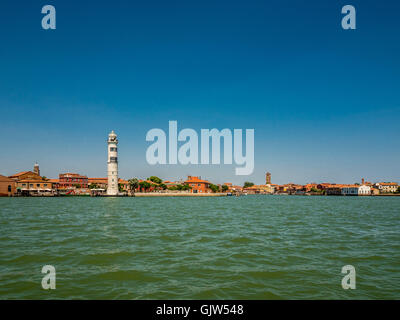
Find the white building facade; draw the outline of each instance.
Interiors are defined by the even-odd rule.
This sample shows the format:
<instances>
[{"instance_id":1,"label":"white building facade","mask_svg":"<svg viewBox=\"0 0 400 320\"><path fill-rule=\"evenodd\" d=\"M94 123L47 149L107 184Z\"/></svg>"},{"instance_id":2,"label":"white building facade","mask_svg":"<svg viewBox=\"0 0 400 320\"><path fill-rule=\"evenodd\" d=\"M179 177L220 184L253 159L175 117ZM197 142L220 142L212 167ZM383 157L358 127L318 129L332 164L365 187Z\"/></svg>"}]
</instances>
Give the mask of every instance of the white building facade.
<instances>
[{"instance_id":1,"label":"white building facade","mask_svg":"<svg viewBox=\"0 0 400 320\"><path fill-rule=\"evenodd\" d=\"M342 195L355 195L353 196L371 195L371 188L370 186L362 185L357 185L353 186L343 187L341 190Z\"/></svg>"},{"instance_id":2,"label":"white building facade","mask_svg":"<svg viewBox=\"0 0 400 320\"><path fill-rule=\"evenodd\" d=\"M117 136L113 130L108 137L108 163L107 167L108 171L108 178L107 195L113 196L118 195L119 191L118 182L118 148L117 150L118 141Z\"/></svg>"},{"instance_id":3,"label":"white building facade","mask_svg":"<svg viewBox=\"0 0 400 320\"><path fill-rule=\"evenodd\" d=\"M398 188L398 184L393 182L383 182L381 183L376 183L376 185L381 193L392 193L396 192Z\"/></svg>"}]
</instances>

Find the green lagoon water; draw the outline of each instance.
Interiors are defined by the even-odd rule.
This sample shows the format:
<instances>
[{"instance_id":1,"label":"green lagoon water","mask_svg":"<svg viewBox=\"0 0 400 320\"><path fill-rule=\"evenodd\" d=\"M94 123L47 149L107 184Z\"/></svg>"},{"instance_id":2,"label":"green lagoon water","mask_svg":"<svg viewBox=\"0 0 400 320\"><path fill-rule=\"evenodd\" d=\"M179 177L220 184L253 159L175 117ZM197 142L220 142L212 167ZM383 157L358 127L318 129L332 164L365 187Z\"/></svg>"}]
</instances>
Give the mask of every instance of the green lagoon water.
<instances>
[{"instance_id":1,"label":"green lagoon water","mask_svg":"<svg viewBox=\"0 0 400 320\"><path fill-rule=\"evenodd\" d=\"M0 299L278 299L400 299L400 197L335 197L261 196L241 197L183 198L0 198ZM347 264L354 265L357 273L357 289L343 291L341 268ZM43 290L41 268L48 263L56 268L56 290Z\"/></svg>"}]
</instances>

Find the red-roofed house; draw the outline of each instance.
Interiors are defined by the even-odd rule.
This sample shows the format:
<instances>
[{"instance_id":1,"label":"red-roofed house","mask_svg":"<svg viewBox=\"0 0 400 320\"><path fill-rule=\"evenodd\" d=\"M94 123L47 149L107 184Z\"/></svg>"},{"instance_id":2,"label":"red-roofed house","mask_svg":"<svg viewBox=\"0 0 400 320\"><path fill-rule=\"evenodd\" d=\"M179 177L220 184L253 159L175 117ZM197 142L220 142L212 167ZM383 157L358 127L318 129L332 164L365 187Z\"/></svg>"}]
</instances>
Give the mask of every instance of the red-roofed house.
<instances>
[{"instance_id":1,"label":"red-roofed house","mask_svg":"<svg viewBox=\"0 0 400 320\"><path fill-rule=\"evenodd\" d=\"M188 176L187 180L183 183L187 185L188 185L192 188L191 191L193 193L210 193L212 192L210 188L209 189L210 182L206 180L202 180L200 177L192 176Z\"/></svg>"}]
</instances>

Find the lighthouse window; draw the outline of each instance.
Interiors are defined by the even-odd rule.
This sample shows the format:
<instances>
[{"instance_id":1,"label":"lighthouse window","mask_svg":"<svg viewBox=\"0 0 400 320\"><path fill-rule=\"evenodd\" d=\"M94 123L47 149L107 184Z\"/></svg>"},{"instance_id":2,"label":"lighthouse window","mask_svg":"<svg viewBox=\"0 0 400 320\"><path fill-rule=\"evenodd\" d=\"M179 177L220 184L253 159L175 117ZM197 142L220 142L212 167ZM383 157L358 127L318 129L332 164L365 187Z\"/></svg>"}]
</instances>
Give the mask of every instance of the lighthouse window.
<instances>
[{"instance_id":1,"label":"lighthouse window","mask_svg":"<svg viewBox=\"0 0 400 320\"><path fill-rule=\"evenodd\" d=\"M115 151L116 153L117 149L116 147L110 147L110 150L111 152Z\"/></svg>"},{"instance_id":2,"label":"lighthouse window","mask_svg":"<svg viewBox=\"0 0 400 320\"><path fill-rule=\"evenodd\" d=\"M117 159L119 158L115 157L110 157L110 162L117 162Z\"/></svg>"}]
</instances>

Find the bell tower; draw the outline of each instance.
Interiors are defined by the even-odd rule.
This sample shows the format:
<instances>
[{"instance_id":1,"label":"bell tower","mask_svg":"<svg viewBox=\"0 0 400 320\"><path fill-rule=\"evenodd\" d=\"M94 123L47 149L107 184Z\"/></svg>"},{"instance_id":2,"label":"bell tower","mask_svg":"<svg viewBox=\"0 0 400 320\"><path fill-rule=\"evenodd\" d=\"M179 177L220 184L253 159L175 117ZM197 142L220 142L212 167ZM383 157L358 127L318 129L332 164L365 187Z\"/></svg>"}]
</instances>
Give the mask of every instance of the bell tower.
<instances>
[{"instance_id":1,"label":"bell tower","mask_svg":"<svg viewBox=\"0 0 400 320\"><path fill-rule=\"evenodd\" d=\"M118 195L119 190L118 185L118 152L117 148L118 142L117 136L113 130L108 137L108 168L107 166L108 172L108 180L107 195Z\"/></svg>"},{"instance_id":2,"label":"bell tower","mask_svg":"<svg viewBox=\"0 0 400 320\"><path fill-rule=\"evenodd\" d=\"M34 167L33 172L40 176L40 172L39 165L36 161L35 165L34 163Z\"/></svg>"},{"instance_id":3,"label":"bell tower","mask_svg":"<svg viewBox=\"0 0 400 320\"><path fill-rule=\"evenodd\" d=\"M269 184L271 184L271 174L272 173L268 172L266 174L266 182L267 186Z\"/></svg>"}]
</instances>

